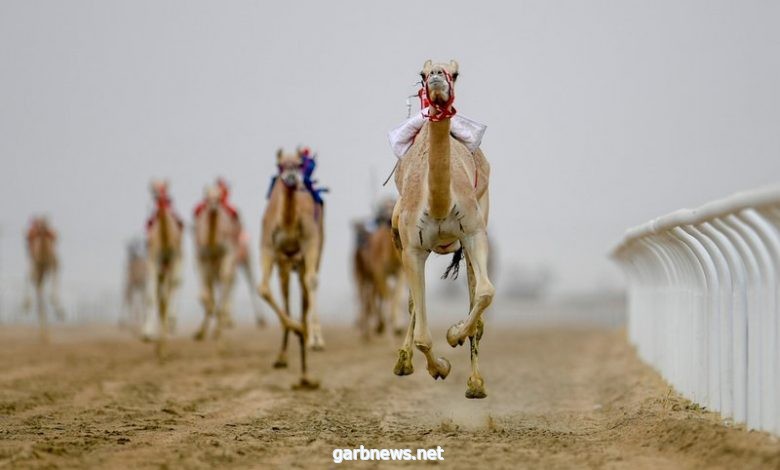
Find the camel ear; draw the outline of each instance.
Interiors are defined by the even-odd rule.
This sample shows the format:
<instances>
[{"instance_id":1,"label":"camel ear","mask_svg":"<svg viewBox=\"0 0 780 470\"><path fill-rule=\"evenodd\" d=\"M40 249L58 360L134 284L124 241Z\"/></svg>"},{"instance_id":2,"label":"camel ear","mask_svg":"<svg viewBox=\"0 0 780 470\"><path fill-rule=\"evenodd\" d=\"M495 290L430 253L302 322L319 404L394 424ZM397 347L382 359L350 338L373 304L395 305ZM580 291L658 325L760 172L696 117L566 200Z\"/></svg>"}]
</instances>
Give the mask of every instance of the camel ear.
<instances>
[{"instance_id":1,"label":"camel ear","mask_svg":"<svg viewBox=\"0 0 780 470\"><path fill-rule=\"evenodd\" d=\"M456 81L459 74L459 65L456 60L451 60L449 65L450 71L453 81Z\"/></svg>"},{"instance_id":2,"label":"camel ear","mask_svg":"<svg viewBox=\"0 0 780 470\"><path fill-rule=\"evenodd\" d=\"M432 61L433 60L429 59L424 63L421 73L421 74L424 79L430 72L432 68Z\"/></svg>"},{"instance_id":3,"label":"camel ear","mask_svg":"<svg viewBox=\"0 0 780 470\"><path fill-rule=\"evenodd\" d=\"M277 151L276 156L277 163L280 163L282 158L283 153L283 149L281 148L280 147Z\"/></svg>"}]
</instances>

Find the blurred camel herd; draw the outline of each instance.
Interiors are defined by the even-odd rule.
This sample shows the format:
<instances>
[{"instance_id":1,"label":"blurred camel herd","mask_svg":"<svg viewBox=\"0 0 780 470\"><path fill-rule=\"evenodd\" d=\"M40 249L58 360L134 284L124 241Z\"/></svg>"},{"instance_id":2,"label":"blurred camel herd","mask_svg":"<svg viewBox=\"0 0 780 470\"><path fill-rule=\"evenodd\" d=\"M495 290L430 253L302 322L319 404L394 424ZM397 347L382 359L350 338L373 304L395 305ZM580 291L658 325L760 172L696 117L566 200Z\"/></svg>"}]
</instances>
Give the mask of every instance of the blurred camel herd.
<instances>
[{"instance_id":1,"label":"blurred camel herd","mask_svg":"<svg viewBox=\"0 0 780 470\"><path fill-rule=\"evenodd\" d=\"M446 379L451 369L450 361L434 354L425 301L425 262L431 253L452 254L452 262L444 276L456 276L464 259L469 289L468 315L446 332L446 340L453 348L470 341L471 371L464 394L469 398L485 398L486 388L478 367L479 342L484 334L483 314L491 303L494 293L488 270L489 247L487 238L489 165L479 147L484 127L457 114L454 105L459 68L457 62L437 63L428 60L420 73L420 112L390 133L391 145L399 159L394 171L398 198L382 200L368 218L353 223L355 241L352 264L359 309L357 324L365 341L386 331L403 338L393 373L400 376L413 374L413 348L424 355L427 372L435 379ZM242 274L250 289L257 325L266 325L259 299L264 300L279 320L282 332L280 350L272 365L280 369L288 366L287 350L290 333L297 339L300 356L300 378L295 388L316 389L320 384L307 368L307 352L325 349L317 301L320 265L325 244L325 189L318 187L314 175L318 157L305 147L289 152L280 149L276 156L276 174L268 191L259 240L260 278L257 284L252 268L251 243L238 211L231 202L229 184L220 178L205 187L202 199L193 210L191 227L203 315L193 339L220 338L224 330L233 326L232 301L236 280ZM122 322L144 340L153 342L159 361L167 357L169 335L174 331L176 320L176 297L181 285L185 223L175 209L167 180L153 180L149 186L154 207L146 222L145 238L128 244ZM43 339L47 337L47 313L49 304L58 318L65 316L59 298L56 233L46 217L34 217L26 234L29 269L25 307L29 311L34 296ZM298 277L301 315L291 313L290 276ZM272 276L277 275L280 298L271 289Z\"/></svg>"}]
</instances>

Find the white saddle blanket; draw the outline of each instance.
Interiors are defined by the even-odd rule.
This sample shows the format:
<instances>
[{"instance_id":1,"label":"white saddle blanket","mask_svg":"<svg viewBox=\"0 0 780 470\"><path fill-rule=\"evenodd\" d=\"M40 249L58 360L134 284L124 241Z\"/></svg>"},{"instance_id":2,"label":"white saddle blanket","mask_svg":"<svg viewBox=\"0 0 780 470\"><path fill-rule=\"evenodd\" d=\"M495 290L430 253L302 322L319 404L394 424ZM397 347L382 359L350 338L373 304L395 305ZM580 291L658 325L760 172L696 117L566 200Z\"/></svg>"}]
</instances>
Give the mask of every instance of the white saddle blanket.
<instances>
[{"instance_id":1,"label":"white saddle blanket","mask_svg":"<svg viewBox=\"0 0 780 470\"><path fill-rule=\"evenodd\" d=\"M416 136L422 128L426 120L422 113L418 113L413 116L394 129L388 132L389 141L395 155L400 158L407 152L412 145ZM472 153L480 147L481 141L486 129L486 126L463 116L458 113L450 119L450 131L451 135L463 143Z\"/></svg>"}]
</instances>

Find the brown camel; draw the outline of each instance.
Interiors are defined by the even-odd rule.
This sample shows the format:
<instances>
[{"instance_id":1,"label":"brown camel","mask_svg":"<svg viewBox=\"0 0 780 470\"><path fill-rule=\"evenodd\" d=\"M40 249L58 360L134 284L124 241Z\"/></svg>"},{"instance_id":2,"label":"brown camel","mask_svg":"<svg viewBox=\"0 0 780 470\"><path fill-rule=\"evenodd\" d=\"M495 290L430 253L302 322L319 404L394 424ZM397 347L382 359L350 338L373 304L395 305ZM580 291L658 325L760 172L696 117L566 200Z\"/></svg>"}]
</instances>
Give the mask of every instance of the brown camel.
<instances>
[{"instance_id":1,"label":"brown camel","mask_svg":"<svg viewBox=\"0 0 780 470\"><path fill-rule=\"evenodd\" d=\"M316 202L313 194L306 189L304 174L308 156L304 152L284 153L281 148L277 153L277 164L279 172L273 184L266 209L262 219L262 233L260 246L261 268L261 283L258 290L261 296L270 306L280 319L283 331L282 346L274 367L281 368L287 366L286 352L289 332L293 332L299 338L301 358L301 378L298 388L318 388L318 382L308 376L306 358L307 346L322 347L323 343L318 322L316 324L316 294L319 268L323 243L323 206ZM289 300L289 279L292 271L297 271L302 295L302 318L300 322L291 318ZM284 308L280 308L271 292L270 281L274 267L278 268Z\"/></svg>"},{"instance_id":2,"label":"brown camel","mask_svg":"<svg viewBox=\"0 0 780 470\"><path fill-rule=\"evenodd\" d=\"M358 321L365 340L370 338L371 322L376 322L376 330L379 335L384 331L385 321L389 322L395 334L400 335L404 332L401 323L401 305L404 283L400 254L394 244L391 229L391 221L395 200L389 199L381 203L374 218L370 223L361 222L355 223L356 237L356 247L354 255L354 272L361 308Z\"/></svg>"},{"instance_id":3,"label":"brown camel","mask_svg":"<svg viewBox=\"0 0 780 470\"><path fill-rule=\"evenodd\" d=\"M473 152L462 142L451 135L450 124L454 114L454 85L458 76L458 65L455 61L433 64L429 59L424 65L421 74L423 86L421 97L428 108L422 112L427 119L411 147L400 161L394 178L400 196L393 215L394 234L402 250L402 261L410 288L410 324L394 372L399 376L413 373L412 344L425 355L428 371L434 379L447 377L451 368L449 361L434 356L425 303L425 263L431 252L441 254L454 253L452 266L456 274L461 255L465 252L470 298L470 310L466 319L450 327L446 335L448 343L454 347L469 339L471 346L471 374L467 383L466 398L482 398L486 396L484 382L478 370L478 345L483 333L482 314L493 300L494 288L487 275L488 243L487 237L489 164L479 148Z\"/></svg>"},{"instance_id":4,"label":"brown camel","mask_svg":"<svg viewBox=\"0 0 780 470\"><path fill-rule=\"evenodd\" d=\"M59 283L58 270L59 266L56 251L56 234L45 217L40 216L32 219L31 224L26 234L26 243L29 260L29 274L28 281L25 285L25 297L23 309L28 313L32 305L30 289L31 285L35 292L36 307L40 325L40 334L43 341L48 341L48 325L44 293L49 283L49 300L56 316L61 321L64 317L64 312L59 299Z\"/></svg>"},{"instance_id":5,"label":"brown camel","mask_svg":"<svg viewBox=\"0 0 780 470\"><path fill-rule=\"evenodd\" d=\"M154 212L147 221L147 261L149 285L150 290L149 297L157 308L159 321L156 329L153 315L147 314L143 333L146 340L153 338L155 328L157 332L156 354L161 361L165 357L167 337L171 328L174 295L180 285L182 250L183 223L173 208L171 200L168 195L168 181L153 181L150 188L155 205Z\"/></svg>"}]
</instances>

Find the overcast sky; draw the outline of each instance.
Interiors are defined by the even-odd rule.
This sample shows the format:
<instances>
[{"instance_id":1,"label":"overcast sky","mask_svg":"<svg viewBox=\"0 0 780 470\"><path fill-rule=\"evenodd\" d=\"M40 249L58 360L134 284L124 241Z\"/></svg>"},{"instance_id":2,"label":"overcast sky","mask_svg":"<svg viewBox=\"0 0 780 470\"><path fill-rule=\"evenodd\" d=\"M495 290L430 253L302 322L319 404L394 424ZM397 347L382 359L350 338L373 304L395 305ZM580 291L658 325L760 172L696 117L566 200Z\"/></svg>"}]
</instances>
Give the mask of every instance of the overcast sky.
<instances>
[{"instance_id":1,"label":"overcast sky","mask_svg":"<svg viewBox=\"0 0 780 470\"><path fill-rule=\"evenodd\" d=\"M188 219L205 183L222 174L232 183L234 198L256 242L276 148L306 144L320 153L319 179L329 187L326 243L322 279L325 314L341 315L345 299L352 300L348 255L352 242L349 220L366 215L394 161L385 133L406 117L405 100L425 59L460 61L456 106L462 114L489 126L482 147L492 165L490 234L500 250L501 268L552 266L558 293L622 286L621 273L604 256L626 228L675 209L780 180L780 3L768 1L613 1L433 2L87 1L0 1L0 280L13 287L25 269L22 233L31 213L47 212L60 233L64 283L104 290L119 287L126 239L141 234L150 206L147 187L151 176L170 177L176 207ZM185 270L189 290L194 288L194 265L189 258Z\"/></svg>"}]
</instances>

